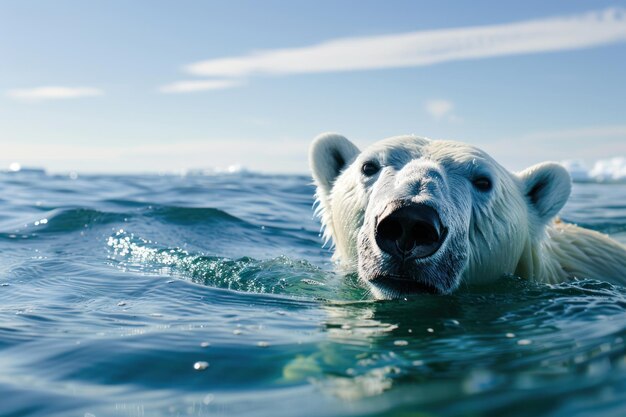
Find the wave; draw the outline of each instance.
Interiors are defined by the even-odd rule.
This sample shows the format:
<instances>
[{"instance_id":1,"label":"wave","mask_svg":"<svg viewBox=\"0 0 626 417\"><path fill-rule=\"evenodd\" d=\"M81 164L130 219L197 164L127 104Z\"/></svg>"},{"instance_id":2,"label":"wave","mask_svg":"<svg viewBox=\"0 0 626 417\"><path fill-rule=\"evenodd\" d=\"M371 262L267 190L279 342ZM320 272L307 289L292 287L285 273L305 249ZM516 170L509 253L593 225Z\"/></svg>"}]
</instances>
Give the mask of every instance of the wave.
<instances>
[{"instance_id":1,"label":"wave","mask_svg":"<svg viewBox=\"0 0 626 417\"><path fill-rule=\"evenodd\" d=\"M107 200L119 205L127 205L138 209L134 211L120 212L110 212L87 208L56 208L36 217L21 227L14 227L19 232L25 227L36 227L36 231L40 233L45 232L53 233L62 232L70 232L83 229L89 225L116 223L126 223L129 219L138 217L153 218L165 223L189 225L197 224L202 225L227 222L248 226L248 223L224 211L214 208L162 206L125 200Z\"/></svg>"},{"instance_id":2,"label":"wave","mask_svg":"<svg viewBox=\"0 0 626 417\"><path fill-rule=\"evenodd\" d=\"M566 160L561 162L569 172L574 182L586 182L609 183L626 183L626 157L614 157L612 158L599 160L590 168L581 160Z\"/></svg>"},{"instance_id":3,"label":"wave","mask_svg":"<svg viewBox=\"0 0 626 417\"><path fill-rule=\"evenodd\" d=\"M114 223L123 223L130 216L129 214L105 212L93 209L85 208L72 208L68 209L54 209L46 213L36 217L32 221L24 222L20 221L17 225L7 227L8 231L0 231L0 239L21 239L34 238L40 235L58 234L65 234L83 230L91 226L98 225L104 225Z\"/></svg>"},{"instance_id":4,"label":"wave","mask_svg":"<svg viewBox=\"0 0 626 417\"><path fill-rule=\"evenodd\" d=\"M281 256L270 259L260 260L244 256L236 259L192 253L179 247L165 247L122 230L108 237L107 244L110 250L109 261L125 270L170 276L184 279L201 285L244 292L278 294L316 299L353 299L357 293L357 299L365 297L364 289L359 285L357 276L339 277L305 260Z\"/></svg>"}]
</instances>

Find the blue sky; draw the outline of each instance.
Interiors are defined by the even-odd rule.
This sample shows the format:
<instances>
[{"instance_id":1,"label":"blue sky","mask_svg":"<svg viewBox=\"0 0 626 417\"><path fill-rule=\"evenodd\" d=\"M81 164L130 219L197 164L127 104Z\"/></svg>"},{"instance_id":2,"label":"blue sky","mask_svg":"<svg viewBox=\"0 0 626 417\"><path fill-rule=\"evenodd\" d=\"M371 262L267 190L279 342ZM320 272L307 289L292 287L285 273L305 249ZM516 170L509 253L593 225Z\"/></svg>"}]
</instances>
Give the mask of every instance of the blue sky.
<instances>
[{"instance_id":1,"label":"blue sky","mask_svg":"<svg viewBox=\"0 0 626 417\"><path fill-rule=\"evenodd\" d=\"M168 171L241 165L256 170L278 172L307 172L307 147L313 137L324 131L338 131L363 146L388 136L407 133L464 141L482 147L512 170L544 160L584 159L588 162L626 154L626 2L584 1L469 1L359 1L202 1L167 2L155 1L0 1L0 169L14 162L56 171L103 172Z\"/></svg>"}]
</instances>

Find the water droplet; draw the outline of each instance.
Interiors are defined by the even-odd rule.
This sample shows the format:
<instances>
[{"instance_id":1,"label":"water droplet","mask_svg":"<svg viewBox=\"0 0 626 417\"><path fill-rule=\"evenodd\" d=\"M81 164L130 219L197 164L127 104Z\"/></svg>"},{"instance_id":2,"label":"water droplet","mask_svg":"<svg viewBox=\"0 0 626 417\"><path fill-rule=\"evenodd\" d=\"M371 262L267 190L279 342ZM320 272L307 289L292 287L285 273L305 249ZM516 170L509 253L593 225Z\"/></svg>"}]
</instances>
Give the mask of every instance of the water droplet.
<instances>
[{"instance_id":1,"label":"water droplet","mask_svg":"<svg viewBox=\"0 0 626 417\"><path fill-rule=\"evenodd\" d=\"M515 336L515 334L513 333L506 333L505 337L506 336L508 338L514 338Z\"/></svg>"},{"instance_id":2,"label":"water droplet","mask_svg":"<svg viewBox=\"0 0 626 417\"><path fill-rule=\"evenodd\" d=\"M265 348L269 347L269 343L265 341L259 341L257 344L258 347Z\"/></svg>"},{"instance_id":3,"label":"water droplet","mask_svg":"<svg viewBox=\"0 0 626 417\"><path fill-rule=\"evenodd\" d=\"M196 361L193 366L195 370L201 371L205 370L209 367L209 363L205 361Z\"/></svg>"},{"instance_id":4,"label":"water droplet","mask_svg":"<svg viewBox=\"0 0 626 417\"><path fill-rule=\"evenodd\" d=\"M395 346L407 346L409 344L408 341L404 340L395 340L394 343Z\"/></svg>"},{"instance_id":5,"label":"water droplet","mask_svg":"<svg viewBox=\"0 0 626 417\"><path fill-rule=\"evenodd\" d=\"M434 329L430 328L429 329L428 327L427 332L432 333L434 333Z\"/></svg>"},{"instance_id":6,"label":"water droplet","mask_svg":"<svg viewBox=\"0 0 626 417\"><path fill-rule=\"evenodd\" d=\"M206 342L201 342L200 346L204 348L209 347L211 345L210 342L208 342L204 341Z\"/></svg>"},{"instance_id":7,"label":"water droplet","mask_svg":"<svg viewBox=\"0 0 626 417\"><path fill-rule=\"evenodd\" d=\"M519 345L528 345L532 344L532 341L528 339L521 339L516 343Z\"/></svg>"}]
</instances>

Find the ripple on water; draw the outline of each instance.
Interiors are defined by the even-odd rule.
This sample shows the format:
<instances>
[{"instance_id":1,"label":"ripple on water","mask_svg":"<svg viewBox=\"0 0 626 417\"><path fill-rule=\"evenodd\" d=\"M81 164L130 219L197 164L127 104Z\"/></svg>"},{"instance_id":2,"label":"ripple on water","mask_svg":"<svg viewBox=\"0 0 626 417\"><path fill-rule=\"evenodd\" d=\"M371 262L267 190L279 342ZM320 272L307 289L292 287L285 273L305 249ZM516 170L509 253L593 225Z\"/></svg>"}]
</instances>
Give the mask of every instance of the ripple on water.
<instances>
[{"instance_id":1,"label":"ripple on water","mask_svg":"<svg viewBox=\"0 0 626 417\"><path fill-rule=\"evenodd\" d=\"M355 276L335 274L328 250L320 249L319 226L311 217L312 189L306 177L276 177L251 174L232 176L69 176L17 175L0 178L4 198L0 200L0 387L3 413L10 415L292 415L295 409L305 415L326 416L359 415L557 415L620 415L626 405L626 291L621 287L587 279L558 285L537 284L510 277L488 287L468 288L450 296L420 295L404 301L374 302ZM575 186L573 198L562 216L621 237L626 229L626 186L606 187L588 184Z\"/></svg>"}]
</instances>

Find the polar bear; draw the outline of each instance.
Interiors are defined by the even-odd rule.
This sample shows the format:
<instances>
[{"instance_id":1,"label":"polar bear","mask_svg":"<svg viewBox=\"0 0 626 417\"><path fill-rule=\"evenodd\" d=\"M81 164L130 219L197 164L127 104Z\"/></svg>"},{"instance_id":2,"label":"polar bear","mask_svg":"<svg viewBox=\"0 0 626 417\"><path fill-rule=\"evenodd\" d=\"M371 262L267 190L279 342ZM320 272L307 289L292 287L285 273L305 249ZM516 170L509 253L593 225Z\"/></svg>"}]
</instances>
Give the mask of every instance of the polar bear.
<instances>
[{"instance_id":1,"label":"polar bear","mask_svg":"<svg viewBox=\"0 0 626 417\"><path fill-rule=\"evenodd\" d=\"M345 137L331 132L317 136L310 148L310 164L316 188L317 212L321 219L325 240L333 242L336 260L345 268L358 271L360 279L367 283L376 299L392 299L420 292L447 294L464 284L488 283L508 274L553 284L572 278L591 278L622 284L626 283L626 246L599 233L554 219L571 194L571 178L563 166L552 162L541 163L518 173L509 172L482 150L464 143L411 136L398 136L379 141L362 152Z\"/></svg>"}]
</instances>

